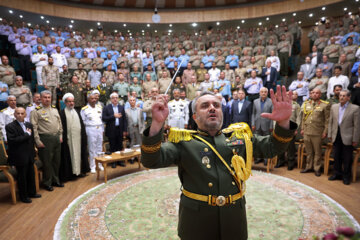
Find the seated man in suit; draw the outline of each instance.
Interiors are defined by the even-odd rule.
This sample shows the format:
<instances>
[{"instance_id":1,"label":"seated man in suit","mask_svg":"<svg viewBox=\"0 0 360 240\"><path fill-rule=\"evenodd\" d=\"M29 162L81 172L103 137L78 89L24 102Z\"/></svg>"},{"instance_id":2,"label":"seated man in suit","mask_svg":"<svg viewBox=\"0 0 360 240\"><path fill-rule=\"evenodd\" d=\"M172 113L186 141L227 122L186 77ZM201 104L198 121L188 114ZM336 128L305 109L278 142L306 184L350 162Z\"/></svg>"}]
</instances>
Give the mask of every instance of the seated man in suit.
<instances>
[{"instance_id":1,"label":"seated man in suit","mask_svg":"<svg viewBox=\"0 0 360 240\"><path fill-rule=\"evenodd\" d=\"M256 134L261 136L265 136L270 135L273 129L273 121L267 118L261 117L262 112L263 113L272 113L273 107L273 106L272 102L270 98L268 98L268 89L264 87L263 86L260 90L260 98L254 100L252 110L252 115L251 120L252 124L252 131ZM263 160L261 159L256 159L255 162L256 164L261 162ZM266 165L268 160L264 160L264 165Z\"/></svg>"},{"instance_id":2,"label":"seated man in suit","mask_svg":"<svg viewBox=\"0 0 360 240\"><path fill-rule=\"evenodd\" d=\"M127 136L127 122L124 107L119 104L119 97L117 93L112 93L110 96L111 103L104 107L102 114L102 121L106 124L105 133L109 140L110 146L110 152L122 151L123 147L123 136ZM119 162L119 166L125 166L124 162ZM115 168L117 164L113 164L112 167Z\"/></svg>"},{"instance_id":3,"label":"seated man in suit","mask_svg":"<svg viewBox=\"0 0 360 240\"><path fill-rule=\"evenodd\" d=\"M300 68L300 71L304 73L304 79L305 81L309 81L314 77L316 70L316 66L311 63L311 59L308 55L305 59L305 64L302 64Z\"/></svg>"},{"instance_id":4,"label":"seated man in suit","mask_svg":"<svg viewBox=\"0 0 360 240\"><path fill-rule=\"evenodd\" d=\"M271 61L269 60L266 61L266 66L262 68L262 71L261 75L263 82L263 86L266 87L270 92L270 89L274 89L275 90L277 78L277 69L271 66Z\"/></svg>"},{"instance_id":5,"label":"seated man in suit","mask_svg":"<svg viewBox=\"0 0 360 240\"><path fill-rule=\"evenodd\" d=\"M251 126L251 125L252 105L250 101L245 100L246 95L244 90L240 89L239 91L238 89L238 100L233 101L231 108L230 115L230 123L244 122Z\"/></svg>"},{"instance_id":6,"label":"seated man in suit","mask_svg":"<svg viewBox=\"0 0 360 240\"><path fill-rule=\"evenodd\" d=\"M33 201L29 198L39 198L42 196L40 194L36 194L35 181L34 165L35 148L35 144L33 132L33 128L32 124L28 122L23 122L26 116L26 112L24 108L20 107L15 109L14 115L16 120L5 126L6 130L8 145L8 160L9 164L16 167L17 173L17 183L19 190L20 200L25 203L30 203Z\"/></svg>"},{"instance_id":7,"label":"seated man in suit","mask_svg":"<svg viewBox=\"0 0 360 240\"><path fill-rule=\"evenodd\" d=\"M350 185L351 172L353 157L353 150L358 144L360 136L360 109L357 105L349 103L351 95L348 90L341 90L339 98L340 103L332 105L330 115L328 129L328 138L333 143L334 149L334 166L335 172L329 179L330 181L342 179L345 185Z\"/></svg>"}]
</instances>

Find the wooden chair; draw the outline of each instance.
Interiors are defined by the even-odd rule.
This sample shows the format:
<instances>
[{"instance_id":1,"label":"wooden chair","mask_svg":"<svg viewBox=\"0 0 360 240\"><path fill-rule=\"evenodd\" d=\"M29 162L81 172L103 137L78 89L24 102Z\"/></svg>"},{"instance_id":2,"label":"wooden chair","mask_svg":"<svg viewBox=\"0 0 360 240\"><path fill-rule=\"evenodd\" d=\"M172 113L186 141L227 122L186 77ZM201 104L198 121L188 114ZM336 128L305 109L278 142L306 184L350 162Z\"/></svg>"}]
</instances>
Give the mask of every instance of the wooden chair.
<instances>
[{"instance_id":1,"label":"wooden chair","mask_svg":"<svg viewBox=\"0 0 360 240\"><path fill-rule=\"evenodd\" d=\"M271 172L270 171L271 169L272 171L274 167L277 163L277 161L278 157L276 156L272 158L268 158L267 161L267 173Z\"/></svg>"},{"instance_id":2,"label":"wooden chair","mask_svg":"<svg viewBox=\"0 0 360 240\"><path fill-rule=\"evenodd\" d=\"M333 149L333 144L329 143L328 142L325 155L324 168L324 174L328 176L330 161L334 161L334 158L331 157L331 153ZM360 162L359 163L360 151L360 146L353 151L354 155L353 162L352 170L353 180L353 182L356 182L357 168L358 167Z\"/></svg>"},{"instance_id":3,"label":"wooden chair","mask_svg":"<svg viewBox=\"0 0 360 240\"><path fill-rule=\"evenodd\" d=\"M302 163L301 161L302 157L301 159L301 154L303 151L304 146L303 139L299 139L301 140L295 142L295 145L298 145L297 150L297 168L300 168L298 169L302 168Z\"/></svg>"},{"instance_id":4,"label":"wooden chair","mask_svg":"<svg viewBox=\"0 0 360 240\"><path fill-rule=\"evenodd\" d=\"M6 180L5 179L1 179L6 181L9 183L9 185L13 204L16 204L16 182L14 176L16 176L16 170L8 165L7 161L8 157L7 153L5 149L4 142L2 141L0 141L0 174L2 173L6 178Z\"/></svg>"},{"instance_id":5,"label":"wooden chair","mask_svg":"<svg viewBox=\"0 0 360 240\"><path fill-rule=\"evenodd\" d=\"M301 148L300 152L301 150L300 157L300 163L298 160L298 166L299 168L303 168L304 161L304 157L308 155L307 154L305 150L305 144L302 144ZM321 146L322 150L325 150L325 153L323 157L325 163L326 159L326 157L327 145L324 144Z\"/></svg>"}]
</instances>

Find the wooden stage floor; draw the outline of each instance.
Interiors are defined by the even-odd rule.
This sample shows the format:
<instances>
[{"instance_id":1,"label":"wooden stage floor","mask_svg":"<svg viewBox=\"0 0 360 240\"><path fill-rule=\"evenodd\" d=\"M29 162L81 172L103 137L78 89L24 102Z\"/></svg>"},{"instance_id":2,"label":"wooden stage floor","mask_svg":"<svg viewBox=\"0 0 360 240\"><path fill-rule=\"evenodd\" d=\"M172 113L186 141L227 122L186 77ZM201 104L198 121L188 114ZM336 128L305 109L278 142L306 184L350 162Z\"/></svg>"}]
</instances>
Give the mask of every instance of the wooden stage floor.
<instances>
[{"instance_id":1,"label":"wooden stage floor","mask_svg":"<svg viewBox=\"0 0 360 240\"><path fill-rule=\"evenodd\" d=\"M61 213L75 198L89 189L103 182L103 175L102 173L99 181L96 180L96 174L89 174L88 176L75 181L67 182L64 188L57 188L52 192L48 192L40 188L40 193L43 197L39 199L33 199L33 204L26 204L19 202L15 205L12 204L11 197L8 185L0 183L0 239L5 239L9 240L14 239L52 239L54 227ZM288 172L286 167L272 170L272 173L293 179L301 182L318 190L332 198L339 203L350 212L359 223L360 221L360 210L359 206L360 200L360 176L357 180L357 182L347 186L340 181L331 182L327 180L327 176L316 177L313 173L301 174L299 168ZM125 168L119 166L115 169L109 168L108 175L109 179L138 171L138 166L136 163L132 165L128 164ZM262 164L254 166L254 169L266 171ZM358 170L358 176L360 175Z\"/></svg>"}]
</instances>

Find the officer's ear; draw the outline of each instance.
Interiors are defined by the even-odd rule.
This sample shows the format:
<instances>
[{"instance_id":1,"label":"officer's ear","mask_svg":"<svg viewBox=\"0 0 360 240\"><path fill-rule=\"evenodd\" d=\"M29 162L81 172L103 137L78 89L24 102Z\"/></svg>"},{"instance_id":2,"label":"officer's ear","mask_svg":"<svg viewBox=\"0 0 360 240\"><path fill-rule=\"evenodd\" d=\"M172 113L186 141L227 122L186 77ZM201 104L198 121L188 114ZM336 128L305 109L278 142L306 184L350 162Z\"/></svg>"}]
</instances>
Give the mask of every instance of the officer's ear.
<instances>
[{"instance_id":1,"label":"officer's ear","mask_svg":"<svg viewBox=\"0 0 360 240\"><path fill-rule=\"evenodd\" d=\"M196 118L196 114L195 112L192 116L192 117L195 122Z\"/></svg>"}]
</instances>

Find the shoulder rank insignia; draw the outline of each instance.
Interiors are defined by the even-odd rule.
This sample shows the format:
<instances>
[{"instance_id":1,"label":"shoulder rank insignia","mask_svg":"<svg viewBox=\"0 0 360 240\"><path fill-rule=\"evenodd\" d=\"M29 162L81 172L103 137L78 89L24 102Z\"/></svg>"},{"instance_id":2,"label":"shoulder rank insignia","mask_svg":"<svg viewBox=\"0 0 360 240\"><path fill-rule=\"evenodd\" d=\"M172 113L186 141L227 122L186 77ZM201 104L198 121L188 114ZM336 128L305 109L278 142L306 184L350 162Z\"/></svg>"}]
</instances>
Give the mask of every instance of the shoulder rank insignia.
<instances>
[{"instance_id":1,"label":"shoulder rank insignia","mask_svg":"<svg viewBox=\"0 0 360 240\"><path fill-rule=\"evenodd\" d=\"M247 137L251 138L253 135L248 124L243 122L239 123L232 124L228 127L222 130L223 133L226 134L231 133L231 135L230 139L235 136L235 137L239 139Z\"/></svg>"},{"instance_id":2,"label":"shoulder rank insignia","mask_svg":"<svg viewBox=\"0 0 360 240\"><path fill-rule=\"evenodd\" d=\"M193 140L192 134L197 132L193 130L189 130L177 128L171 128L169 134L168 139L170 142L177 143L181 141L190 141L192 138Z\"/></svg>"},{"instance_id":3,"label":"shoulder rank insignia","mask_svg":"<svg viewBox=\"0 0 360 240\"><path fill-rule=\"evenodd\" d=\"M5 108L0 111L3 112L8 109L6 108Z\"/></svg>"},{"instance_id":4,"label":"shoulder rank insignia","mask_svg":"<svg viewBox=\"0 0 360 240\"><path fill-rule=\"evenodd\" d=\"M84 110L88 108L88 105L87 105L83 107L82 106L81 110Z\"/></svg>"},{"instance_id":5,"label":"shoulder rank insignia","mask_svg":"<svg viewBox=\"0 0 360 240\"><path fill-rule=\"evenodd\" d=\"M28 107L32 107L34 105L30 104L29 103Z\"/></svg>"},{"instance_id":6,"label":"shoulder rank insignia","mask_svg":"<svg viewBox=\"0 0 360 240\"><path fill-rule=\"evenodd\" d=\"M322 103L329 104L329 102L324 100L320 100Z\"/></svg>"},{"instance_id":7,"label":"shoulder rank insignia","mask_svg":"<svg viewBox=\"0 0 360 240\"><path fill-rule=\"evenodd\" d=\"M51 105L52 108L56 108L56 106L55 105Z\"/></svg>"},{"instance_id":8,"label":"shoulder rank insignia","mask_svg":"<svg viewBox=\"0 0 360 240\"><path fill-rule=\"evenodd\" d=\"M42 108L41 106L38 106L34 109L38 110Z\"/></svg>"}]
</instances>

